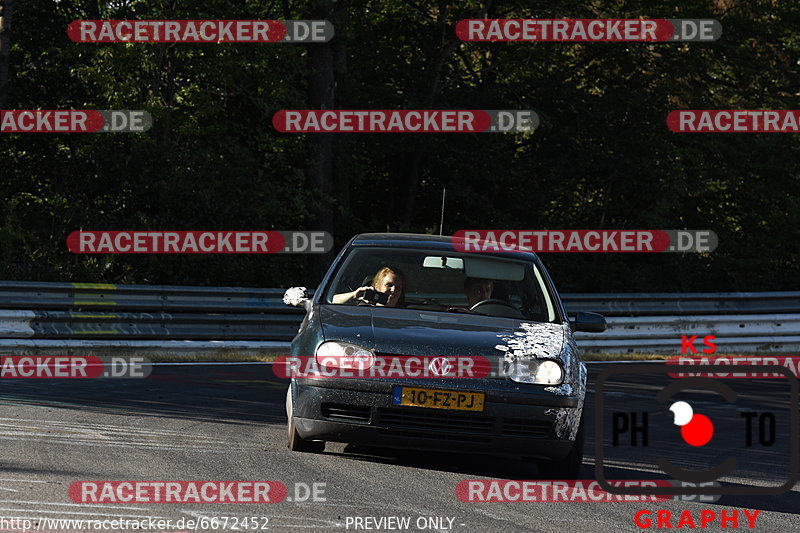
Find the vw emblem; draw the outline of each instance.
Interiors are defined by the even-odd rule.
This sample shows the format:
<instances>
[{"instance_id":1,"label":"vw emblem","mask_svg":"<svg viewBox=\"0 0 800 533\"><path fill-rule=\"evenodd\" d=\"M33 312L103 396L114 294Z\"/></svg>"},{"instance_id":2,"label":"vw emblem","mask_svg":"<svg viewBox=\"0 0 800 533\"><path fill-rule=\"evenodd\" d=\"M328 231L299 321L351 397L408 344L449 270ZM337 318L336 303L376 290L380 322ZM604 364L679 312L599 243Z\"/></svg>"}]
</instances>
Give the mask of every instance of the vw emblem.
<instances>
[{"instance_id":1,"label":"vw emblem","mask_svg":"<svg viewBox=\"0 0 800 533\"><path fill-rule=\"evenodd\" d=\"M449 374L453 368L450 362L447 357L441 356L433 358L429 364L429 369L434 375L441 376L445 376Z\"/></svg>"}]
</instances>

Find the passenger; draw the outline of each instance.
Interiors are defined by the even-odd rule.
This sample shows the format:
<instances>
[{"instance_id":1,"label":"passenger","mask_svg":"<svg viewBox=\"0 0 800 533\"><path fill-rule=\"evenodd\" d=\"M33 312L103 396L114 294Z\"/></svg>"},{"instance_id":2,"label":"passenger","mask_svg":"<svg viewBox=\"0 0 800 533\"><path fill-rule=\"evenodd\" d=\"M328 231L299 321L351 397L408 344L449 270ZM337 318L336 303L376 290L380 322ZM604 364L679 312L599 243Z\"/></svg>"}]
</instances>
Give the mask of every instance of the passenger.
<instances>
[{"instance_id":1,"label":"passenger","mask_svg":"<svg viewBox=\"0 0 800 533\"><path fill-rule=\"evenodd\" d=\"M472 308L476 304L486 299L490 299L494 286L494 282L488 279L482 278L467 277L464 282L464 290L468 300L468 308Z\"/></svg>"},{"instance_id":2,"label":"passenger","mask_svg":"<svg viewBox=\"0 0 800 533\"><path fill-rule=\"evenodd\" d=\"M387 267L383 267L377 272L373 278L371 286L363 286L351 292L333 295L332 303L337 304L349 303L358 300L363 301L364 294L366 290L372 289L389 295L386 307L402 307L405 303L404 293L406 286L405 277L399 269ZM375 305L380 306L383 304L376 304Z\"/></svg>"}]
</instances>

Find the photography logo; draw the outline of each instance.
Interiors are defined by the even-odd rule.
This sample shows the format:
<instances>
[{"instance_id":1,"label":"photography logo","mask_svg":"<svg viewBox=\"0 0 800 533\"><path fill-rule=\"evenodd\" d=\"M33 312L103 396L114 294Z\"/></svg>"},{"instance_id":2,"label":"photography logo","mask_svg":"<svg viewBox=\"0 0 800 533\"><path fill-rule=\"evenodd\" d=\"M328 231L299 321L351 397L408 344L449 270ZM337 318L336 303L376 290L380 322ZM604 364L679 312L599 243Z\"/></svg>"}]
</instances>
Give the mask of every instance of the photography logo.
<instances>
[{"instance_id":1,"label":"photography logo","mask_svg":"<svg viewBox=\"0 0 800 533\"><path fill-rule=\"evenodd\" d=\"M780 494L791 490L798 479L798 385L796 376L780 365L748 365L748 372L779 375L787 379L729 379L703 377L671 378L674 369L667 365L641 365L610 366L600 374L596 382L595 416L596 427L595 450L596 457L595 476L602 489L614 494L685 495L747 495ZM606 478L605 468L626 468L625 463L651 465L673 479L681 481L679 487L625 487L612 485ZM780 463L770 474L781 478L723 485L715 482L726 475L747 480L748 472L759 471L752 465L761 464L766 456ZM644 384L665 384L659 391L645 386L632 392L622 392L611 384L621 376L626 376L625 384L629 387L631 376L639 376ZM694 365L691 370L700 374L719 370L714 365ZM626 395L635 396L636 408L630 409L631 400Z\"/></svg>"},{"instance_id":2,"label":"photography logo","mask_svg":"<svg viewBox=\"0 0 800 533\"><path fill-rule=\"evenodd\" d=\"M708 417L702 414L695 414L690 404L683 401L679 401L672 404L669 409L675 415L674 424L681 427L681 436L686 443L693 446L703 446L709 442L713 436L714 430L714 425Z\"/></svg>"}]
</instances>

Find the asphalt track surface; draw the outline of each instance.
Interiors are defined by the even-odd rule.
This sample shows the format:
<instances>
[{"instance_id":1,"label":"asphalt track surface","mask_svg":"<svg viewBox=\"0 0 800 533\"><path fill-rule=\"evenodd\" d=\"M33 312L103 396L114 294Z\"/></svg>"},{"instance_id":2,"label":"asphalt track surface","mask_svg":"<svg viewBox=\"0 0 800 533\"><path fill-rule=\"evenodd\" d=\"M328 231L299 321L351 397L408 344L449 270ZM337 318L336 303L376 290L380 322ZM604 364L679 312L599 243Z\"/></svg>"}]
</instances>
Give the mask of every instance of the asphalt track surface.
<instances>
[{"instance_id":1,"label":"asphalt track surface","mask_svg":"<svg viewBox=\"0 0 800 533\"><path fill-rule=\"evenodd\" d=\"M39 524L43 517L72 519L239 517L250 516L269 517L269 531L393 531L389 529L346 528L347 517L411 517L411 531L415 531L418 517L452 517L452 528L434 527L426 531L539 531L548 532L643 531L632 521L635 511L665 509L678 515L688 508L699 522L700 510L760 510L755 531L800 531L800 484L785 494L768 496L724 496L717 502L466 503L457 499L454 488L463 479L537 479L536 467L514 461L482 457L401 454L329 443L324 454L291 453L286 447L286 419L284 405L286 383L276 379L267 364L157 366L151 378L140 380L0 380L0 519L28 518ZM72 502L67 492L71 483L78 480L274 480L288 486L290 498L296 483L325 483L325 501L243 505L167 504L85 504ZM726 486L773 485L788 471L789 439L780 429L774 449L743 461L744 476L721 479ZM665 479L651 461L654 452L674 452L676 443L651 441L648 451L611 455L605 476L610 479ZM667 379L629 375L612 381L603 396L609 410L627 410L651 397ZM763 380L740 380L745 391L736 407L740 410L760 401L761 390L778 391L772 406L788 405L775 382L766 385ZM699 392L693 405L715 420L738 416L729 406ZM594 419L590 417L582 479L594 479ZM702 452L722 456L735 450L734 437L721 433ZM588 402L593 402L597 373L609 364L591 364ZM7 525L0 524L0 531L21 531ZM719 521L705 530L720 531ZM742 514L738 528L748 529ZM69 531L64 528L50 528L46 531Z\"/></svg>"}]
</instances>

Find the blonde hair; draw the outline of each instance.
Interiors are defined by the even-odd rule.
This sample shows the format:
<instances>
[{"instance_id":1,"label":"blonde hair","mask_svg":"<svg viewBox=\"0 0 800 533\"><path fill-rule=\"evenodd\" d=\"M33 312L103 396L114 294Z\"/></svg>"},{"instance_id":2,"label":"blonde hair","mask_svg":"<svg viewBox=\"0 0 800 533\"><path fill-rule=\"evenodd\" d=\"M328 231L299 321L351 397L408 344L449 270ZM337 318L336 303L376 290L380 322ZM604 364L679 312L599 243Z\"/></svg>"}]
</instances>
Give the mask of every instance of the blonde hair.
<instances>
[{"instance_id":1,"label":"blonde hair","mask_svg":"<svg viewBox=\"0 0 800 533\"><path fill-rule=\"evenodd\" d=\"M372 284L374 288L389 274L393 274L400 280L401 284L403 290L405 290L406 283L405 276L398 270L388 267L382 267L376 274L372 280Z\"/></svg>"}]
</instances>

